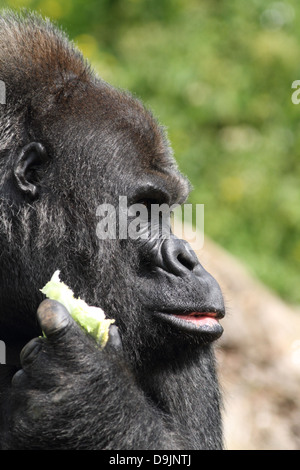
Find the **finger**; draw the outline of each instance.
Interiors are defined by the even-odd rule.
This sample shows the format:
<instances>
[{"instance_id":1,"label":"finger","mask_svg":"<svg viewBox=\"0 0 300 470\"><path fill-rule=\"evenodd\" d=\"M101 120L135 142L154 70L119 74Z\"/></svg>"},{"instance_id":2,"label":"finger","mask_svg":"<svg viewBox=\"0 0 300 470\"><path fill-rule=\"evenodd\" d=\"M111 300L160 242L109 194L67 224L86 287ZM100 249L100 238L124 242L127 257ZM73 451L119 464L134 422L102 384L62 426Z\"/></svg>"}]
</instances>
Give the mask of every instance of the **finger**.
<instances>
[{"instance_id":1,"label":"finger","mask_svg":"<svg viewBox=\"0 0 300 470\"><path fill-rule=\"evenodd\" d=\"M13 387L16 387L23 388L25 384L27 381L27 377L24 371L22 369L20 370L19 370L13 375L11 383Z\"/></svg>"},{"instance_id":2,"label":"finger","mask_svg":"<svg viewBox=\"0 0 300 470\"><path fill-rule=\"evenodd\" d=\"M25 345L21 351L20 356L20 360L21 364L23 367L30 364L34 362L38 355L42 347L43 343L43 339L41 338L34 338Z\"/></svg>"},{"instance_id":3,"label":"finger","mask_svg":"<svg viewBox=\"0 0 300 470\"><path fill-rule=\"evenodd\" d=\"M122 341L121 338L118 327L116 325L112 324L109 329L109 337L108 342L107 344L112 347L116 350L118 351L122 351L123 349Z\"/></svg>"},{"instance_id":4,"label":"finger","mask_svg":"<svg viewBox=\"0 0 300 470\"><path fill-rule=\"evenodd\" d=\"M64 334L68 328L72 328L74 322L72 318L66 308L59 302L54 300L46 299L40 305L37 311L37 315L40 326L42 330L47 338L54 337L58 337Z\"/></svg>"},{"instance_id":5,"label":"finger","mask_svg":"<svg viewBox=\"0 0 300 470\"><path fill-rule=\"evenodd\" d=\"M89 340L86 332L77 324L68 311L60 302L54 300L46 299L40 305L37 312L37 316L40 326L47 341L47 347L59 347L56 350L56 354L65 355L69 353L73 358L75 349L79 354L79 352Z\"/></svg>"}]
</instances>

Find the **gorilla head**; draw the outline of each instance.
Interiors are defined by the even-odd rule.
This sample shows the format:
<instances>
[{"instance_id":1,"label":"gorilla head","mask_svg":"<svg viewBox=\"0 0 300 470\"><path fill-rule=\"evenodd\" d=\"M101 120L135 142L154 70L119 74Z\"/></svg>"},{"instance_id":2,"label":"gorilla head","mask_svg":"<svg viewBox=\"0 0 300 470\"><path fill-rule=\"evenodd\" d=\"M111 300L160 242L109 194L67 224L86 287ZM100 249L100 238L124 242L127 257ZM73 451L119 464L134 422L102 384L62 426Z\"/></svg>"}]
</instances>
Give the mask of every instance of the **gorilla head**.
<instances>
[{"instance_id":1,"label":"gorilla head","mask_svg":"<svg viewBox=\"0 0 300 470\"><path fill-rule=\"evenodd\" d=\"M218 284L202 267L187 243L173 236L143 239L119 238L100 239L97 235L98 207L106 203L118 208L119 196L127 196L128 206L139 202L148 208L152 204L182 204L189 194L189 184L178 170L164 131L151 114L136 98L111 86L96 76L79 52L56 27L31 13L22 18L10 13L0 18L0 79L6 84L6 105L0 105L0 236L1 250L0 281L0 323L2 339L16 352L30 339L40 334L40 328L36 319L36 310L43 298L40 290L56 269L61 269L61 278L82 298L90 304L102 307L107 316L115 319L122 339L124 356L144 389L152 369L168 370L176 361L187 361L186 356L200 357L204 350L212 361L211 342L221 336L222 328L217 320L224 315L223 299ZM163 394L163 387L156 393L151 385L148 392L152 399Z\"/></svg>"}]
</instances>

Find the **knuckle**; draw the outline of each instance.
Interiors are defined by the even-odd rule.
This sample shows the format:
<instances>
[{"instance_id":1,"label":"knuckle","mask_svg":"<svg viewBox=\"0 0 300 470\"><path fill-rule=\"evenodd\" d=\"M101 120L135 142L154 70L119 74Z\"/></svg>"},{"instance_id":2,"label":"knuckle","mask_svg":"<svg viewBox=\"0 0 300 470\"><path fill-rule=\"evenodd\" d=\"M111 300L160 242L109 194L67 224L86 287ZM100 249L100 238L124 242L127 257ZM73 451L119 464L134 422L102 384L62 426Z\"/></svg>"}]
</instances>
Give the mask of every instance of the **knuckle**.
<instances>
[{"instance_id":1,"label":"knuckle","mask_svg":"<svg viewBox=\"0 0 300 470\"><path fill-rule=\"evenodd\" d=\"M35 361L42 347L43 342L41 338L35 338L25 345L20 354L20 360L23 367L32 363Z\"/></svg>"},{"instance_id":2,"label":"knuckle","mask_svg":"<svg viewBox=\"0 0 300 470\"><path fill-rule=\"evenodd\" d=\"M12 378L11 384L13 388L24 388L24 384L27 380L26 374L25 373L23 369L21 369L17 371Z\"/></svg>"},{"instance_id":3,"label":"knuckle","mask_svg":"<svg viewBox=\"0 0 300 470\"><path fill-rule=\"evenodd\" d=\"M43 331L45 331L47 336L54 335L68 328L71 324L71 317L69 313L65 307L60 303L58 301L46 299L40 305L37 312L38 319L41 327Z\"/></svg>"}]
</instances>

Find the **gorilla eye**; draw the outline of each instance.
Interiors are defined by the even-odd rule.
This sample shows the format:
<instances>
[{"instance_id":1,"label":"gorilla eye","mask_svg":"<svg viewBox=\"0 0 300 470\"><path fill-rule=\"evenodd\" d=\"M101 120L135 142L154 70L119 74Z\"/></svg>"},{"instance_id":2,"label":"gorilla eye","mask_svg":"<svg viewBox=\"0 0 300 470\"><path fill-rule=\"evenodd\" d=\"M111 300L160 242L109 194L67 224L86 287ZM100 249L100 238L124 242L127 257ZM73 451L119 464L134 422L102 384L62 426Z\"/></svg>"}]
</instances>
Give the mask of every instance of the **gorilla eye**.
<instances>
[{"instance_id":1,"label":"gorilla eye","mask_svg":"<svg viewBox=\"0 0 300 470\"><path fill-rule=\"evenodd\" d=\"M168 204L170 203L170 195L166 190L162 189L151 183L144 184L146 185L141 185L135 193L131 195L130 200L132 201L131 204L142 204L149 211L151 210L151 206L155 204L157 205L161 205L165 203Z\"/></svg>"},{"instance_id":2,"label":"gorilla eye","mask_svg":"<svg viewBox=\"0 0 300 470\"><path fill-rule=\"evenodd\" d=\"M160 201L159 201L155 199L151 199L145 198L146 199L142 199L136 202L139 204L145 205L144 206L148 209L146 210L151 211L151 205L154 204L160 204Z\"/></svg>"}]
</instances>

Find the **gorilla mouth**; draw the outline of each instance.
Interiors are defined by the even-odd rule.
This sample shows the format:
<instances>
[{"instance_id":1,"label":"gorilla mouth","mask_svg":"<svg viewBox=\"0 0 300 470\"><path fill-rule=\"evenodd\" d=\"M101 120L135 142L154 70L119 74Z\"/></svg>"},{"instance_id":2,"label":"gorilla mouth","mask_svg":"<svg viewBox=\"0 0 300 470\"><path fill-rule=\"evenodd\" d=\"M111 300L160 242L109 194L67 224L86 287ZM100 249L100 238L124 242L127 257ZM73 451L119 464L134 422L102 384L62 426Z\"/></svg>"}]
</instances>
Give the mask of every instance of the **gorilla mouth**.
<instances>
[{"instance_id":1,"label":"gorilla mouth","mask_svg":"<svg viewBox=\"0 0 300 470\"><path fill-rule=\"evenodd\" d=\"M218 323L218 319L216 318L217 314L210 312L201 313L199 312L192 312L187 315L183 315L173 314L173 316L185 321L192 322L196 327L207 325L214 326L217 321Z\"/></svg>"},{"instance_id":2,"label":"gorilla mouth","mask_svg":"<svg viewBox=\"0 0 300 470\"><path fill-rule=\"evenodd\" d=\"M180 330L192 333L201 335L205 335L207 339L211 341L215 340L221 336L223 332L223 327L220 325L219 320L224 317L224 312L220 312L204 311L202 312L194 311L189 313L185 312L181 313L165 312L157 312L156 315L162 320L167 322L175 327Z\"/></svg>"}]
</instances>

